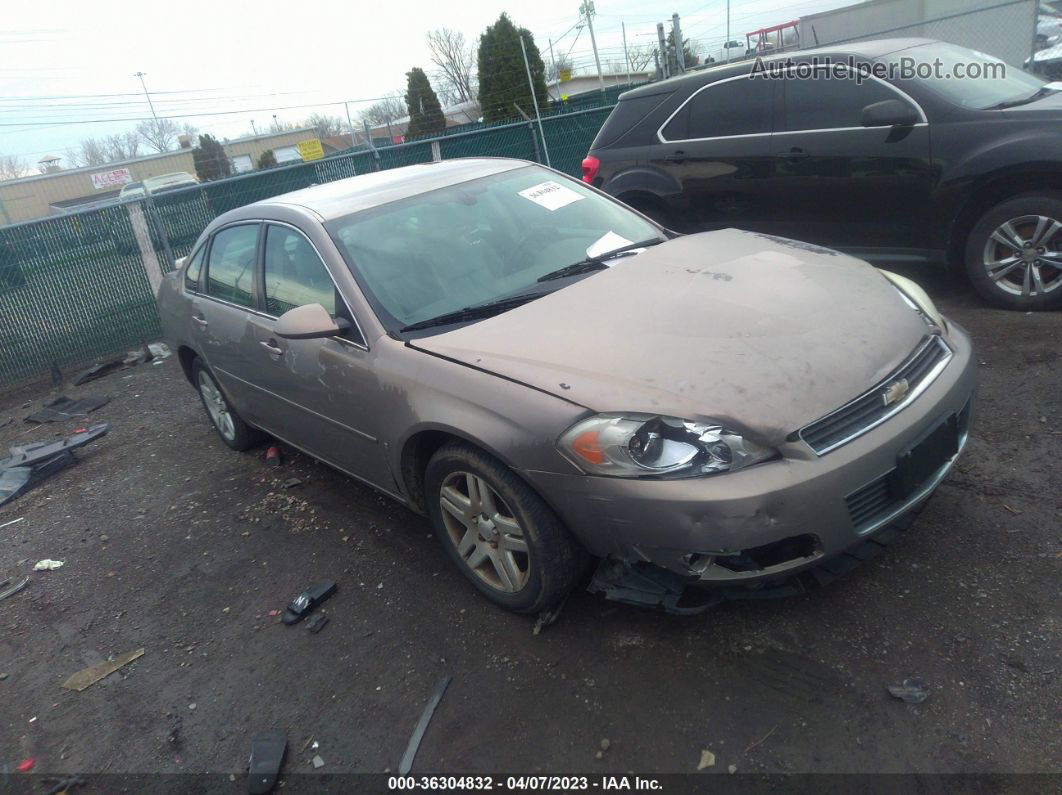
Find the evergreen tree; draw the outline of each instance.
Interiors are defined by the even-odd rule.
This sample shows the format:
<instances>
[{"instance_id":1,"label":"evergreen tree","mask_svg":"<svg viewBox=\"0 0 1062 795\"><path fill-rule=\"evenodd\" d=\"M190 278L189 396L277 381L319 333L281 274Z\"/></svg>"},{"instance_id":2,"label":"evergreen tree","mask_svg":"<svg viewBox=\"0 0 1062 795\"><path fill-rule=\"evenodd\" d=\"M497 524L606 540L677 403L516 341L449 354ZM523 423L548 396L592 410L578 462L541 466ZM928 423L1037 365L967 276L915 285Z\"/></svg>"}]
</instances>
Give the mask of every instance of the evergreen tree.
<instances>
[{"instance_id":1,"label":"evergreen tree","mask_svg":"<svg viewBox=\"0 0 1062 795\"><path fill-rule=\"evenodd\" d=\"M409 116L409 121L406 133L406 138L441 132L446 126L446 121L438 98L422 68L416 67L407 72L407 88L405 100Z\"/></svg>"},{"instance_id":2,"label":"evergreen tree","mask_svg":"<svg viewBox=\"0 0 1062 795\"><path fill-rule=\"evenodd\" d=\"M685 68L688 69L699 64L699 58L692 50L690 39L684 37L683 42L683 55ZM671 62L675 64L675 47L674 30L667 33L666 44Z\"/></svg>"},{"instance_id":3,"label":"evergreen tree","mask_svg":"<svg viewBox=\"0 0 1062 795\"><path fill-rule=\"evenodd\" d=\"M257 163L257 169L265 169L274 167L278 164L274 153L272 149L266 149L259 157Z\"/></svg>"},{"instance_id":4,"label":"evergreen tree","mask_svg":"<svg viewBox=\"0 0 1062 795\"><path fill-rule=\"evenodd\" d=\"M233 173L232 165L221 143L209 134L199 135L199 145L192 152L194 165L197 175L201 181L207 181L229 176Z\"/></svg>"},{"instance_id":5,"label":"evergreen tree","mask_svg":"<svg viewBox=\"0 0 1062 795\"><path fill-rule=\"evenodd\" d=\"M547 108L549 100L543 61L530 31L515 26L504 11L495 23L487 28L480 38L478 53L479 101L485 123L504 120L519 116L514 104L531 116L534 106L520 45L521 37L524 42L536 97L541 111Z\"/></svg>"}]
</instances>

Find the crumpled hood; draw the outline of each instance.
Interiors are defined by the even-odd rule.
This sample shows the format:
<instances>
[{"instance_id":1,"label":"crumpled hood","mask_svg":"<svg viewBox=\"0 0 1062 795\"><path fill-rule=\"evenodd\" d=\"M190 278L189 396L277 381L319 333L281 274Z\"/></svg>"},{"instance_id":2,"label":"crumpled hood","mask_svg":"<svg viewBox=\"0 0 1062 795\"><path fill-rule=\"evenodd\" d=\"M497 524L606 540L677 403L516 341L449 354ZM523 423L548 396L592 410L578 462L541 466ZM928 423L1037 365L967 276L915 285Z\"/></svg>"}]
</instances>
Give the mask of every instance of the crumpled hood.
<instances>
[{"instance_id":1,"label":"crumpled hood","mask_svg":"<svg viewBox=\"0 0 1062 795\"><path fill-rule=\"evenodd\" d=\"M778 444L789 434L861 394L898 366L927 333L927 326L883 276L861 260L807 244L733 229L681 237L615 262L615 266L511 311L446 333L413 340L413 346L534 387L599 412L647 412L696 420L715 419L764 443Z\"/></svg>"}]
</instances>

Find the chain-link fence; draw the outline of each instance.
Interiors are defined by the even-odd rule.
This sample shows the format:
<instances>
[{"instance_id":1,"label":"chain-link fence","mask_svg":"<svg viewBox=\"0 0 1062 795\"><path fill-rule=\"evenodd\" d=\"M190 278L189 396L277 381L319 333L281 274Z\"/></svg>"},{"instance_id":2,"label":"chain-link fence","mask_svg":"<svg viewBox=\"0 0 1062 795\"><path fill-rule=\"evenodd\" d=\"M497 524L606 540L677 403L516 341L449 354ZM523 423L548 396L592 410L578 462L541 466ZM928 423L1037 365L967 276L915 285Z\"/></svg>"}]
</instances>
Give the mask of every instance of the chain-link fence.
<instances>
[{"instance_id":1,"label":"chain-link fence","mask_svg":"<svg viewBox=\"0 0 1062 795\"><path fill-rule=\"evenodd\" d=\"M574 176L580 175L580 164L612 105L543 117L544 142L536 123L522 122L489 126L439 137L265 170L154 195L149 198L0 228L0 386L47 371L49 367L123 351L160 334L154 296L160 276L171 269L175 260L187 254L210 220L228 210L299 189L372 171L459 157L513 157L545 163Z\"/></svg>"}]
</instances>

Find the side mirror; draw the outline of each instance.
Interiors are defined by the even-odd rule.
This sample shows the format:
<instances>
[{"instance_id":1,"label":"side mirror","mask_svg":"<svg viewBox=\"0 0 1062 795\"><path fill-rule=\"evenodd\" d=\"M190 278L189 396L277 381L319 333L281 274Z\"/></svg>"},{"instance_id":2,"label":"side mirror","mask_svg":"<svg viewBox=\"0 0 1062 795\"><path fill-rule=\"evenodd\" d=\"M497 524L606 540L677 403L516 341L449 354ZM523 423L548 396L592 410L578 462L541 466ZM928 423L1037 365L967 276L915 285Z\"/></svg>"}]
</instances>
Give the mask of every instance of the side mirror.
<instances>
[{"instance_id":1,"label":"side mirror","mask_svg":"<svg viewBox=\"0 0 1062 795\"><path fill-rule=\"evenodd\" d=\"M344 318L333 318L321 304L314 303L295 308L285 313L278 319L274 331L277 336L286 339L318 339L336 336L341 334L351 326Z\"/></svg>"},{"instance_id":2,"label":"side mirror","mask_svg":"<svg viewBox=\"0 0 1062 795\"><path fill-rule=\"evenodd\" d=\"M908 103L895 99L891 99L871 104L863 108L861 120L863 127L870 127L912 126L921 120L915 108Z\"/></svg>"}]
</instances>

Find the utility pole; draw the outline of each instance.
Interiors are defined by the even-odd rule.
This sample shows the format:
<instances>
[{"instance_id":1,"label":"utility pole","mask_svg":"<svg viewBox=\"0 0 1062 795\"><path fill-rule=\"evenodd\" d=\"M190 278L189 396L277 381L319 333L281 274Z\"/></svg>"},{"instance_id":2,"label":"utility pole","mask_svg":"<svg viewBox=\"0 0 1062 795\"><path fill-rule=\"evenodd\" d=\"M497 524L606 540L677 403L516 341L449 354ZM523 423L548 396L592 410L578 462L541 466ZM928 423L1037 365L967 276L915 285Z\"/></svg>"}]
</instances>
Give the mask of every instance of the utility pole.
<instances>
[{"instance_id":1,"label":"utility pole","mask_svg":"<svg viewBox=\"0 0 1062 795\"><path fill-rule=\"evenodd\" d=\"M279 132L279 124L277 118L277 114L272 114L273 124L273 132Z\"/></svg>"},{"instance_id":2,"label":"utility pole","mask_svg":"<svg viewBox=\"0 0 1062 795\"><path fill-rule=\"evenodd\" d=\"M729 63L730 57L730 14L730 0L726 0L726 62Z\"/></svg>"},{"instance_id":3,"label":"utility pole","mask_svg":"<svg viewBox=\"0 0 1062 795\"><path fill-rule=\"evenodd\" d=\"M139 78L146 98L154 120L158 124L158 118L144 80L146 73L139 71L133 74L135 77Z\"/></svg>"},{"instance_id":4,"label":"utility pole","mask_svg":"<svg viewBox=\"0 0 1062 795\"><path fill-rule=\"evenodd\" d=\"M351 137L351 147L353 148L356 144L355 130L353 126L349 110L349 103L344 101L344 105L348 127Z\"/></svg>"},{"instance_id":5,"label":"utility pole","mask_svg":"<svg viewBox=\"0 0 1062 795\"><path fill-rule=\"evenodd\" d=\"M600 90L604 93L605 88L598 51L596 43L596 39L592 23L592 17L595 12L593 0L583 0L583 4L580 9L581 13L585 15L590 35L599 81Z\"/></svg>"},{"instance_id":6,"label":"utility pole","mask_svg":"<svg viewBox=\"0 0 1062 795\"><path fill-rule=\"evenodd\" d=\"M670 60L667 48L663 23L657 23L657 31L659 50L659 63L663 79L670 78Z\"/></svg>"},{"instance_id":7,"label":"utility pole","mask_svg":"<svg viewBox=\"0 0 1062 795\"><path fill-rule=\"evenodd\" d=\"M526 52L526 48L523 36L519 36L526 72L538 124L547 166L551 167L549 152L542 124L538 102Z\"/></svg>"},{"instance_id":8,"label":"utility pole","mask_svg":"<svg viewBox=\"0 0 1062 795\"><path fill-rule=\"evenodd\" d=\"M253 132L256 137L258 136L258 132L253 119L250 122Z\"/></svg>"},{"instance_id":9,"label":"utility pole","mask_svg":"<svg viewBox=\"0 0 1062 795\"><path fill-rule=\"evenodd\" d=\"M627 73L627 84L631 84L631 63L628 52L627 41L625 29L625 22L621 22L621 26L623 37L623 43Z\"/></svg>"},{"instance_id":10,"label":"utility pole","mask_svg":"<svg viewBox=\"0 0 1062 795\"><path fill-rule=\"evenodd\" d=\"M555 79L557 83L557 99L559 100L561 92L560 91L560 78L556 63L551 39L548 40L551 62Z\"/></svg>"},{"instance_id":11,"label":"utility pole","mask_svg":"<svg viewBox=\"0 0 1062 795\"><path fill-rule=\"evenodd\" d=\"M682 37L679 13L674 13L672 17L672 34L674 43L677 71L680 73L684 73L686 69L684 50L684 43Z\"/></svg>"}]
</instances>

